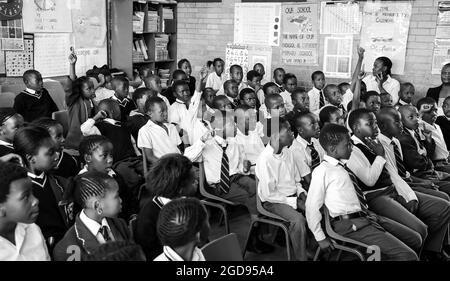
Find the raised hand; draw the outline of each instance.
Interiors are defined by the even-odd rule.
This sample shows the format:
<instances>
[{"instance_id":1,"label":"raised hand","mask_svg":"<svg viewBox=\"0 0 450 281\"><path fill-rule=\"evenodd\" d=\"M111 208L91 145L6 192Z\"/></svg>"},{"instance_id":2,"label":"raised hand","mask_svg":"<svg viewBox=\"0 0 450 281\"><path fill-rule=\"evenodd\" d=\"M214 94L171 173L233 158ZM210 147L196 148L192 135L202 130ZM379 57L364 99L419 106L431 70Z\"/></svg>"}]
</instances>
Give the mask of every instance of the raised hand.
<instances>
[{"instance_id":1,"label":"raised hand","mask_svg":"<svg viewBox=\"0 0 450 281\"><path fill-rule=\"evenodd\" d=\"M71 53L68 58L71 65L72 63L72 65L76 64L77 60L77 57L74 50L73 46L71 46L70 49Z\"/></svg>"},{"instance_id":2,"label":"raised hand","mask_svg":"<svg viewBox=\"0 0 450 281\"><path fill-rule=\"evenodd\" d=\"M358 52L358 57L361 59L365 58L364 57L365 49L361 47L358 47L357 54Z\"/></svg>"}]
</instances>

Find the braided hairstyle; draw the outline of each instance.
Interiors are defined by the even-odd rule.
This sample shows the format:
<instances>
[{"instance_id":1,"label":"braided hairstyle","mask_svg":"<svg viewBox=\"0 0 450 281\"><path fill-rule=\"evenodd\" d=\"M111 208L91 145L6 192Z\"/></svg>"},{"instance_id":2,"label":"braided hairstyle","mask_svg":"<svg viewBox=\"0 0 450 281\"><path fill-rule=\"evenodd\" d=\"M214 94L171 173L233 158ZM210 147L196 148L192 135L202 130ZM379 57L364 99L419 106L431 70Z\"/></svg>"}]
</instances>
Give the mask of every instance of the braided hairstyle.
<instances>
[{"instance_id":1,"label":"braided hairstyle","mask_svg":"<svg viewBox=\"0 0 450 281\"><path fill-rule=\"evenodd\" d=\"M197 198L179 198L171 201L162 208L158 218L157 227L157 234L162 244L173 248L183 246L193 241L197 240L196 235L206 227L208 222L208 216L205 208Z\"/></svg>"},{"instance_id":2,"label":"braided hairstyle","mask_svg":"<svg viewBox=\"0 0 450 281\"><path fill-rule=\"evenodd\" d=\"M86 164L85 160L85 156L88 155L92 155L92 154L96 149L105 144L110 143L112 144L110 140L104 136L100 135L90 135L92 136L88 136L84 137L80 143L79 148L80 157L82 164Z\"/></svg>"}]
</instances>

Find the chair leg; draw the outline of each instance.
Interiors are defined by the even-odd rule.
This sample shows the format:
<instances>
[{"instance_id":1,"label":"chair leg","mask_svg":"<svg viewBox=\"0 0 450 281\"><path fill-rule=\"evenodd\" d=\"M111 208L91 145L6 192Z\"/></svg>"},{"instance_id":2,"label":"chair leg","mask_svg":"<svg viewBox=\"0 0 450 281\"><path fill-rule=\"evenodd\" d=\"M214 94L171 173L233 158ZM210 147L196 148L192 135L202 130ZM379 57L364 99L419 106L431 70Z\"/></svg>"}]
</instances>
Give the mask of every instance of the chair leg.
<instances>
[{"instance_id":1,"label":"chair leg","mask_svg":"<svg viewBox=\"0 0 450 281\"><path fill-rule=\"evenodd\" d=\"M286 247L287 257L288 261L291 261L290 244L290 239L289 234L287 228L283 227L283 230L285 234L286 243Z\"/></svg>"},{"instance_id":2,"label":"chair leg","mask_svg":"<svg viewBox=\"0 0 450 281\"><path fill-rule=\"evenodd\" d=\"M251 232L252 234L253 227L256 222L256 220L252 220L250 224L247 236L245 242L243 250L243 255L242 253L243 260L245 257L245 253L246 255L247 246L250 238Z\"/></svg>"},{"instance_id":3,"label":"chair leg","mask_svg":"<svg viewBox=\"0 0 450 281\"><path fill-rule=\"evenodd\" d=\"M316 252L315 256L314 257L313 261L317 261L318 260L321 249L320 246L318 246Z\"/></svg>"}]
</instances>

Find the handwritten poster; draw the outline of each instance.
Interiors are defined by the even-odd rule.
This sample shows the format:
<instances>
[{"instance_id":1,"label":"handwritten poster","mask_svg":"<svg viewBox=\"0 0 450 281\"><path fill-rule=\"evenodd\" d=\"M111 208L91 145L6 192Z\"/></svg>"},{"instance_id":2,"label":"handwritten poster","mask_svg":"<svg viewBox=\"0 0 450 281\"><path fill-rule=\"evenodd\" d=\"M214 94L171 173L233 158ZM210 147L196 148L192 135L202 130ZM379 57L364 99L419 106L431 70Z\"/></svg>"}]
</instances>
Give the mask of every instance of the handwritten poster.
<instances>
[{"instance_id":1,"label":"handwritten poster","mask_svg":"<svg viewBox=\"0 0 450 281\"><path fill-rule=\"evenodd\" d=\"M248 50L247 46L228 44L226 48L225 64L225 68L227 80L231 78L230 75L230 67L235 64L239 65L241 66L243 70L243 74L248 72L249 71L248 66L249 68L248 61Z\"/></svg>"},{"instance_id":2,"label":"handwritten poster","mask_svg":"<svg viewBox=\"0 0 450 281\"><path fill-rule=\"evenodd\" d=\"M353 36L341 36L325 37L324 59L323 66L324 72L326 77L341 78L350 78L351 74L351 65L353 45Z\"/></svg>"},{"instance_id":3,"label":"handwritten poster","mask_svg":"<svg viewBox=\"0 0 450 281\"><path fill-rule=\"evenodd\" d=\"M280 20L281 12L281 4L273 3L235 3L234 32L234 44L251 44L260 45L279 46L280 42L280 32L281 24Z\"/></svg>"},{"instance_id":4,"label":"handwritten poster","mask_svg":"<svg viewBox=\"0 0 450 281\"><path fill-rule=\"evenodd\" d=\"M353 3L345 1L340 2L321 2L321 10L320 33L323 34L330 34L334 35L341 34L359 34L361 27L361 14L359 10L359 3Z\"/></svg>"},{"instance_id":5,"label":"handwritten poster","mask_svg":"<svg viewBox=\"0 0 450 281\"><path fill-rule=\"evenodd\" d=\"M39 70L43 77L51 77L67 75L69 74L69 64L68 59L70 52L69 46L70 46L70 33L35 33L35 69Z\"/></svg>"},{"instance_id":6,"label":"handwritten poster","mask_svg":"<svg viewBox=\"0 0 450 281\"><path fill-rule=\"evenodd\" d=\"M44 32L42 33L59 32L72 32L71 0L24 0L23 10L24 30L26 32L33 33Z\"/></svg>"},{"instance_id":7,"label":"handwritten poster","mask_svg":"<svg viewBox=\"0 0 450 281\"><path fill-rule=\"evenodd\" d=\"M30 69L34 69L34 38L31 34L24 35L24 51L6 51L5 54L6 76L11 77L21 77L25 71Z\"/></svg>"},{"instance_id":8,"label":"handwritten poster","mask_svg":"<svg viewBox=\"0 0 450 281\"><path fill-rule=\"evenodd\" d=\"M397 74L403 74L404 72L406 49L412 7L411 3L383 2L368 2L364 5L363 14L363 23L361 33L361 46L366 49L364 61L365 65L372 66L377 57L384 56L390 58L393 64L392 73Z\"/></svg>"},{"instance_id":9,"label":"handwritten poster","mask_svg":"<svg viewBox=\"0 0 450 281\"><path fill-rule=\"evenodd\" d=\"M282 14L281 55L282 63L288 65L318 65L318 4L296 4L294 5L282 5Z\"/></svg>"},{"instance_id":10,"label":"handwritten poster","mask_svg":"<svg viewBox=\"0 0 450 281\"><path fill-rule=\"evenodd\" d=\"M438 14L436 30L434 45L433 60L432 65L432 74L440 74L442 66L450 62L450 1L442 1L438 3Z\"/></svg>"}]
</instances>

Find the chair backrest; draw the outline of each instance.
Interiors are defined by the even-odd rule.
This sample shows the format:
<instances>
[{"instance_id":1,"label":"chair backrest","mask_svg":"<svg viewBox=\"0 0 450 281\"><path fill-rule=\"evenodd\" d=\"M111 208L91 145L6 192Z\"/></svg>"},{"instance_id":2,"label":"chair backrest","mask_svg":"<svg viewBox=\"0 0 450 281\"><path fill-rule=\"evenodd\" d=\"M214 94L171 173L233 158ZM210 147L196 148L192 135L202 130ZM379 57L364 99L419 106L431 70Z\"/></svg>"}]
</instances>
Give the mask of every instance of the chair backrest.
<instances>
[{"instance_id":1,"label":"chair backrest","mask_svg":"<svg viewBox=\"0 0 450 281\"><path fill-rule=\"evenodd\" d=\"M60 123L63 127L63 132L64 136L66 136L68 132L69 128L69 115L67 110L60 110L62 111L53 112L52 114L52 118Z\"/></svg>"},{"instance_id":2,"label":"chair backrest","mask_svg":"<svg viewBox=\"0 0 450 281\"><path fill-rule=\"evenodd\" d=\"M243 261L242 253L241 250L237 235L236 233L231 233L208 243L201 249L206 261Z\"/></svg>"},{"instance_id":3,"label":"chair backrest","mask_svg":"<svg viewBox=\"0 0 450 281\"><path fill-rule=\"evenodd\" d=\"M257 203L257 209L260 214L265 216L271 218L283 221L287 221L286 220L279 216L266 210L262 205L261 198L260 200L258 189L259 182L258 177L255 176L256 186L256 195L255 195Z\"/></svg>"},{"instance_id":4,"label":"chair backrest","mask_svg":"<svg viewBox=\"0 0 450 281\"><path fill-rule=\"evenodd\" d=\"M206 177L205 173L204 162L202 161L203 162L199 162L199 190L201 195L208 199L210 199L218 201L231 205L236 205L232 202L227 200L213 194L209 193L206 189Z\"/></svg>"},{"instance_id":5,"label":"chair backrest","mask_svg":"<svg viewBox=\"0 0 450 281\"><path fill-rule=\"evenodd\" d=\"M16 94L12 92L1 92L0 95L0 107L10 107L12 108L14 104L14 100L17 94Z\"/></svg>"}]
</instances>

